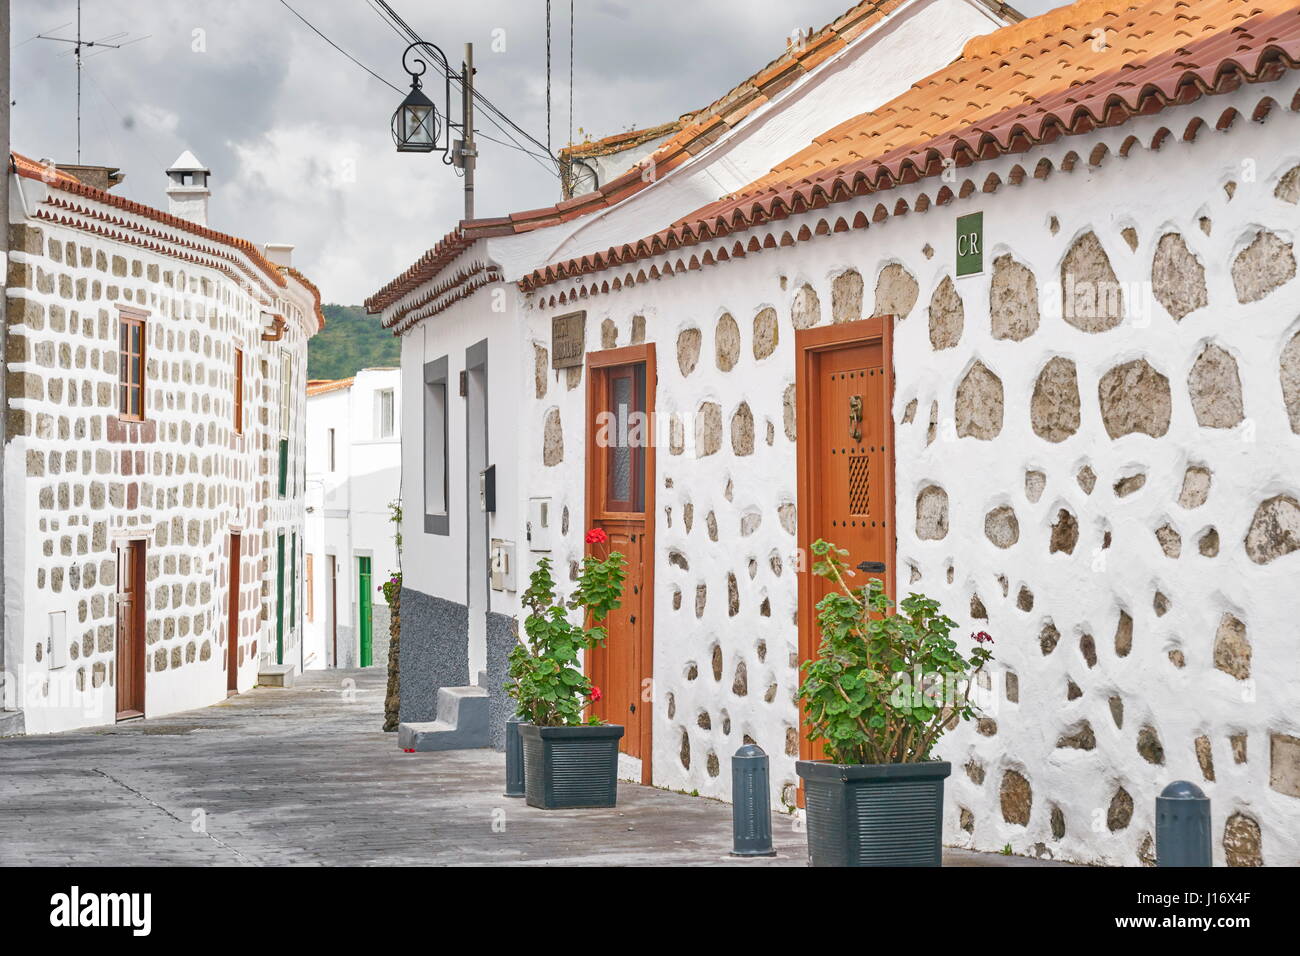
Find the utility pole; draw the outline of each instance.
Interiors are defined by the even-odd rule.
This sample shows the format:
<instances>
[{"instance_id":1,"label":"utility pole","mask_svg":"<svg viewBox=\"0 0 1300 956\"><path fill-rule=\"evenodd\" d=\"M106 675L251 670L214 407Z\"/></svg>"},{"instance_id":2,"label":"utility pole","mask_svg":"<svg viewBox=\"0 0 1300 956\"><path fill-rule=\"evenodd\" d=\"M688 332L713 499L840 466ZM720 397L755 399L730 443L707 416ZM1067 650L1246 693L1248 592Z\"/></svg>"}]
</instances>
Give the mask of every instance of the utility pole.
<instances>
[{"instance_id":1,"label":"utility pole","mask_svg":"<svg viewBox=\"0 0 1300 956\"><path fill-rule=\"evenodd\" d=\"M473 86L474 82L473 43L465 43L465 57L462 69L462 91L463 99L461 160L463 164L464 176L465 220L474 218L474 178L476 159L474 136Z\"/></svg>"}]
</instances>

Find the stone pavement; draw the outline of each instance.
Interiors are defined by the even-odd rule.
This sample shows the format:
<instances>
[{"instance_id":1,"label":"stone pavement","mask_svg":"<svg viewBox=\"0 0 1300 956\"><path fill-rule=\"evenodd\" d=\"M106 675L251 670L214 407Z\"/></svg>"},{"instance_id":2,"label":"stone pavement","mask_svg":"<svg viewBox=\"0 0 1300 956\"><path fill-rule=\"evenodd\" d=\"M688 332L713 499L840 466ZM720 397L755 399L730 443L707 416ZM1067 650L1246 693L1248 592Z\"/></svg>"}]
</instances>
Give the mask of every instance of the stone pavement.
<instances>
[{"instance_id":1,"label":"stone pavement","mask_svg":"<svg viewBox=\"0 0 1300 956\"><path fill-rule=\"evenodd\" d=\"M484 864L553 865L806 865L805 837L793 830L790 816L774 817L776 858L740 861L730 857L730 805L632 784L621 784L617 809L543 812L502 796L504 756L488 750L404 755L396 746L396 735L381 733L384 668L362 670L310 672L291 689L259 688L202 710L81 732L0 740L0 865L431 865ZM1034 865L1025 858L947 850L946 865Z\"/></svg>"}]
</instances>

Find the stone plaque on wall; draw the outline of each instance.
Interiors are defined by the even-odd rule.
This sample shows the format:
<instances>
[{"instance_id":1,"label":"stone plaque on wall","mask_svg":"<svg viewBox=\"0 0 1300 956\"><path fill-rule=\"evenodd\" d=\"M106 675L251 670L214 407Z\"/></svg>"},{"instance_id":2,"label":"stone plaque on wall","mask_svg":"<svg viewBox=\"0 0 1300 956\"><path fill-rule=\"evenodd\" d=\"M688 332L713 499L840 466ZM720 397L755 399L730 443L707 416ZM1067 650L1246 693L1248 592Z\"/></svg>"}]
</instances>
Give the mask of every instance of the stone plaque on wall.
<instances>
[{"instance_id":1,"label":"stone plaque on wall","mask_svg":"<svg viewBox=\"0 0 1300 956\"><path fill-rule=\"evenodd\" d=\"M585 312L577 312L553 317L551 353L553 370L583 365L585 350Z\"/></svg>"}]
</instances>

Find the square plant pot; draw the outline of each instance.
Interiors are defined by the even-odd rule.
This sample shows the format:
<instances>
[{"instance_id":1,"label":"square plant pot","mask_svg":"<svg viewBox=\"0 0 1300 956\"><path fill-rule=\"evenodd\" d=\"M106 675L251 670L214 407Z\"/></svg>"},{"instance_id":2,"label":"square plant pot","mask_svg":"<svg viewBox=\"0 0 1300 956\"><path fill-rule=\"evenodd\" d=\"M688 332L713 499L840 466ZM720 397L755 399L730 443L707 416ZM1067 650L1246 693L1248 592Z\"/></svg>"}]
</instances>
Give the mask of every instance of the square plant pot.
<instances>
[{"instance_id":1,"label":"square plant pot","mask_svg":"<svg viewBox=\"0 0 1300 956\"><path fill-rule=\"evenodd\" d=\"M812 866L941 866L942 842L943 787L952 765L939 760L916 764L845 765L819 761L797 761L796 769L804 784L809 858Z\"/></svg>"},{"instance_id":2,"label":"square plant pot","mask_svg":"<svg viewBox=\"0 0 1300 956\"><path fill-rule=\"evenodd\" d=\"M539 727L526 723L518 727L523 741L526 803L530 806L546 809L615 807L619 741L625 733L621 725L593 725L554 727Z\"/></svg>"}]
</instances>

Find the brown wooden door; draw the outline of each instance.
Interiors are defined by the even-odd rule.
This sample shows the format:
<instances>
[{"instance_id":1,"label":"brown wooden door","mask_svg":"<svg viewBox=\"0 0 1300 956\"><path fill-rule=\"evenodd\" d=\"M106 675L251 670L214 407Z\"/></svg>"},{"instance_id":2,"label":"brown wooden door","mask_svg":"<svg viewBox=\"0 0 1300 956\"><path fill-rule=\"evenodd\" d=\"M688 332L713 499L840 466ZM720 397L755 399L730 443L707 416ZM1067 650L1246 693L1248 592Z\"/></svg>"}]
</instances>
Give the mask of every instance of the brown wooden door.
<instances>
[{"instance_id":1,"label":"brown wooden door","mask_svg":"<svg viewBox=\"0 0 1300 956\"><path fill-rule=\"evenodd\" d=\"M130 541L122 546L118 552L116 673L117 677L117 720L143 716L145 707L144 604L145 544L141 541Z\"/></svg>"},{"instance_id":2,"label":"brown wooden door","mask_svg":"<svg viewBox=\"0 0 1300 956\"><path fill-rule=\"evenodd\" d=\"M802 660L813 658L820 642L816 622L816 605L834 585L810 573L815 557L807 549L820 538L848 551L847 564L856 572L849 585L865 585L872 577L883 580L887 593L893 595L895 548L893 475L892 380L888 319L876 318L826 330L818 329L802 339L799 372L800 547L805 549L805 570L800 579L800 648ZM801 754L805 759L821 757L821 750L802 739Z\"/></svg>"},{"instance_id":3,"label":"brown wooden door","mask_svg":"<svg viewBox=\"0 0 1300 956\"><path fill-rule=\"evenodd\" d=\"M237 533L231 533L229 537L229 579L227 635L227 682L228 692L238 692L238 649L240 634L239 623L240 619L241 561L241 536Z\"/></svg>"},{"instance_id":4,"label":"brown wooden door","mask_svg":"<svg viewBox=\"0 0 1300 956\"><path fill-rule=\"evenodd\" d=\"M330 666L337 668L338 664L337 659L337 637L338 633L337 624L337 562L336 555L327 555L327 584L329 591L329 619L331 655Z\"/></svg>"},{"instance_id":5,"label":"brown wooden door","mask_svg":"<svg viewBox=\"0 0 1300 956\"><path fill-rule=\"evenodd\" d=\"M628 562L621 606L608 616L606 646L594 649L587 657L587 674L602 691L602 699L592 708L603 721L624 725L621 751L642 760L642 780L649 783L653 660L654 451L650 424L655 381L653 349L645 345L589 354L588 410L589 414L587 473L588 527L600 527L609 537L609 543L587 547L601 556L618 550Z\"/></svg>"}]
</instances>

